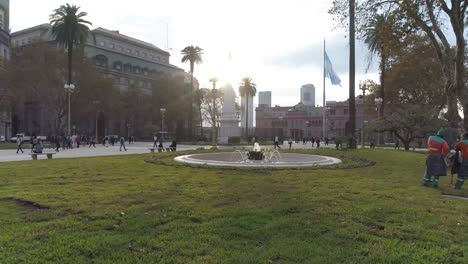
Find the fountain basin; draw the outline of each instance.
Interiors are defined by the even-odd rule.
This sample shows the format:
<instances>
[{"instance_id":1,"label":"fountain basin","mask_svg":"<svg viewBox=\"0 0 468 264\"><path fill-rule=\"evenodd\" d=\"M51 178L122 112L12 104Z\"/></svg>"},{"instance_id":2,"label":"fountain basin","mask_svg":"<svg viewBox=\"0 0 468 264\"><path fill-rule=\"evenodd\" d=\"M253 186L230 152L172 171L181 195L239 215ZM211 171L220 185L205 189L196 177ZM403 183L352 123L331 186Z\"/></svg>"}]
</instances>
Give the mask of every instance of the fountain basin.
<instances>
[{"instance_id":1,"label":"fountain basin","mask_svg":"<svg viewBox=\"0 0 468 264\"><path fill-rule=\"evenodd\" d=\"M340 159L324 156L306 154L286 153L281 153L279 158L274 158L269 161L263 160L250 160L246 159L246 153L238 152L222 152L218 153L213 153L195 154L179 156L174 159L176 162L185 163L193 165L202 165L220 167L237 167L256 168L254 167L263 168L285 168L308 167L317 167L335 165L342 162Z\"/></svg>"}]
</instances>

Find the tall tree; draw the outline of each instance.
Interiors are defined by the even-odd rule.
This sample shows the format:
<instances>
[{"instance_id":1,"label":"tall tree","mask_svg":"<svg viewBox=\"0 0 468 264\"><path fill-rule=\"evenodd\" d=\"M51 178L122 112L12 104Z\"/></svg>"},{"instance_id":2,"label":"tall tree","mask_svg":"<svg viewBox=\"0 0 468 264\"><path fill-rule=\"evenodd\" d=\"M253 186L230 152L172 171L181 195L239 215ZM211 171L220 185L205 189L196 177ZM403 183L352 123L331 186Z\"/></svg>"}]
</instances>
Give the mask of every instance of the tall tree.
<instances>
[{"instance_id":1,"label":"tall tree","mask_svg":"<svg viewBox=\"0 0 468 264\"><path fill-rule=\"evenodd\" d=\"M356 127L356 119L355 96L355 0L349 0L349 26L350 46L350 50L349 65L350 69L349 74L349 133L350 141L350 148L356 148L355 131Z\"/></svg>"},{"instance_id":2,"label":"tall tree","mask_svg":"<svg viewBox=\"0 0 468 264\"><path fill-rule=\"evenodd\" d=\"M66 4L54 10L54 13L50 15L50 23L52 27L52 33L58 43L67 49L68 57L68 84L72 84L72 72L73 48L81 44L85 43L90 29L89 29L88 25L92 25L92 23L83 19L88 14L85 12L79 12L80 7L74 5Z\"/></svg>"},{"instance_id":3,"label":"tall tree","mask_svg":"<svg viewBox=\"0 0 468 264\"><path fill-rule=\"evenodd\" d=\"M216 93L217 93L216 89L216 85L218 81L219 80L215 77L213 77L209 80L212 84L212 91L211 89L212 97L212 147L215 148L217 144L217 125L216 114L217 116L216 109Z\"/></svg>"},{"instance_id":4,"label":"tall tree","mask_svg":"<svg viewBox=\"0 0 468 264\"><path fill-rule=\"evenodd\" d=\"M245 121L246 119L245 128L245 137L248 138L248 121L249 113L248 109L249 103L249 97L253 97L255 96L257 91L256 89L256 85L250 77L245 77L240 84L239 91L241 97L245 97L246 99L245 112Z\"/></svg>"},{"instance_id":5,"label":"tall tree","mask_svg":"<svg viewBox=\"0 0 468 264\"><path fill-rule=\"evenodd\" d=\"M384 116L385 98L385 74L389 50L392 43L392 27L390 16L387 14L376 14L371 19L367 28L364 34L364 41L368 48L370 52L374 53L379 55L380 59L380 92L379 97L382 98L382 104L380 108L380 116Z\"/></svg>"},{"instance_id":6,"label":"tall tree","mask_svg":"<svg viewBox=\"0 0 468 264\"><path fill-rule=\"evenodd\" d=\"M193 95L194 85L193 87L194 79L194 70L195 64L199 64L203 62L202 55L203 57L203 49L197 46L195 46L191 45L186 47L181 51L181 55L183 55L182 60L181 58L182 63L190 62L191 85L191 89L189 93L189 107L190 105L189 112L188 124L190 130L189 134L190 138L192 136L193 128L192 120L193 118Z\"/></svg>"}]
</instances>

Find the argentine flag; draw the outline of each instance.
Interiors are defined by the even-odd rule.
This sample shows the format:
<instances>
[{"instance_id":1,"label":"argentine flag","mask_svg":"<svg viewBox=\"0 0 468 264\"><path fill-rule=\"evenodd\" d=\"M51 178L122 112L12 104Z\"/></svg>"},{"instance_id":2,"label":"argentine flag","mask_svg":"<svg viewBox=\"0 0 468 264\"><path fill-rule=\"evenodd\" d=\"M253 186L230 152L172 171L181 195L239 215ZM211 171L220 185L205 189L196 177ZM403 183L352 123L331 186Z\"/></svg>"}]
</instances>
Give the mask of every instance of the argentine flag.
<instances>
[{"instance_id":1,"label":"argentine flag","mask_svg":"<svg viewBox=\"0 0 468 264\"><path fill-rule=\"evenodd\" d=\"M325 71L324 69L325 77L331 78L330 79L332 84L335 85L340 85L341 87L341 81L339 77L335 71L334 70L331 62L326 52L325 53Z\"/></svg>"}]
</instances>

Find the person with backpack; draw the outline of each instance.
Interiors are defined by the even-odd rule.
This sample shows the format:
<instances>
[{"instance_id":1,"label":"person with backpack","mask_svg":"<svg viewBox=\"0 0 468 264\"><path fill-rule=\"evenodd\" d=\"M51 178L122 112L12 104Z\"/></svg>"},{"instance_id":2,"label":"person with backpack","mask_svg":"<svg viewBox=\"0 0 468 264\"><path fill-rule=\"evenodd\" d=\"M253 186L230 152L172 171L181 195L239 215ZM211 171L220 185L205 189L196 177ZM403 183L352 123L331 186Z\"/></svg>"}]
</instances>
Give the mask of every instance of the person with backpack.
<instances>
[{"instance_id":1,"label":"person with backpack","mask_svg":"<svg viewBox=\"0 0 468 264\"><path fill-rule=\"evenodd\" d=\"M439 130L436 136L430 136L428 140L428 147L426 163L426 170L423 182L423 185L427 187L432 183L434 188L438 188L440 176L447 176L445 158L450 151L448 144L444 139L444 130Z\"/></svg>"}]
</instances>

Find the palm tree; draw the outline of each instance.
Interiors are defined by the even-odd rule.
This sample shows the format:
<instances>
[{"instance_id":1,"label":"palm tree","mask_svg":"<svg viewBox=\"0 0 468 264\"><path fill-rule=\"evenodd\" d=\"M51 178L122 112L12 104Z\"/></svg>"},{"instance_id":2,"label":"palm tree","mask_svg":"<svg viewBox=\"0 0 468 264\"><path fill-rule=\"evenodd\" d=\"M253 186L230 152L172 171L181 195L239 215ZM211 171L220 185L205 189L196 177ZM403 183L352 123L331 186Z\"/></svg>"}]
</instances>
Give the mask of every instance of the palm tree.
<instances>
[{"instance_id":1,"label":"palm tree","mask_svg":"<svg viewBox=\"0 0 468 264\"><path fill-rule=\"evenodd\" d=\"M380 111L382 117L384 110L385 93L384 84L387 61L388 55L388 51L390 44L392 40L392 35L391 20L389 14L376 14L371 20L364 34L364 41L367 45L371 53L380 55L380 80L381 84L380 95L383 101Z\"/></svg>"},{"instance_id":2,"label":"palm tree","mask_svg":"<svg viewBox=\"0 0 468 264\"><path fill-rule=\"evenodd\" d=\"M246 119L245 128L245 135L247 139L248 137L248 115L249 97L254 97L256 94L256 85L250 77L245 77L240 84L239 91L241 97L245 96L246 100L245 119Z\"/></svg>"},{"instance_id":3,"label":"palm tree","mask_svg":"<svg viewBox=\"0 0 468 264\"><path fill-rule=\"evenodd\" d=\"M183 64L184 63L188 61L190 63L191 85L191 89L189 93L189 106L190 104L189 113L190 117L188 118L189 126L189 131L190 129L189 135L191 138L192 134L192 121L193 115L192 111L193 105L193 95L192 97L193 90L194 68L195 64L199 64L203 62L202 58L203 54L203 49L197 46L195 47L193 45L185 47L181 52L181 56L182 54L183 56L181 60ZM204 128L200 127L201 131Z\"/></svg>"},{"instance_id":4,"label":"palm tree","mask_svg":"<svg viewBox=\"0 0 468 264\"><path fill-rule=\"evenodd\" d=\"M52 29L52 34L58 43L66 48L68 53L68 75L67 86L72 89L72 71L73 49L74 47L84 43L88 37L89 29L88 25L92 25L92 23L83 19L88 14L85 12L79 12L80 7L73 5L65 4L54 10L54 13L50 15L50 22ZM68 135L71 135L71 110L70 104L71 90L69 90L68 97L68 127L67 131Z\"/></svg>"},{"instance_id":5,"label":"palm tree","mask_svg":"<svg viewBox=\"0 0 468 264\"><path fill-rule=\"evenodd\" d=\"M54 10L54 13L50 15L50 23L52 27L52 34L60 45L66 47L68 54L68 85L72 84L72 67L73 49L74 47L84 43L88 37L89 29L88 25L92 25L92 23L83 19L88 14L85 12L79 12L80 7L73 5L65 4Z\"/></svg>"},{"instance_id":6,"label":"palm tree","mask_svg":"<svg viewBox=\"0 0 468 264\"><path fill-rule=\"evenodd\" d=\"M218 81L219 80L215 77L211 77L213 78L210 78L209 82L211 82L213 87L211 92L212 94L212 119L212 147L215 148L217 144L217 129L216 122L217 124L216 117L216 98L217 100L216 91L216 85Z\"/></svg>"},{"instance_id":7,"label":"palm tree","mask_svg":"<svg viewBox=\"0 0 468 264\"><path fill-rule=\"evenodd\" d=\"M379 111L379 116L382 117L384 116L385 103L385 77L388 54L390 46L395 41L392 32L392 26L391 17L387 14L375 14L369 23L364 34L364 41L367 45L369 50L372 54L378 54L380 58L380 95L379 95L382 100ZM379 141L384 140L380 135Z\"/></svg>"}]
</instances>

